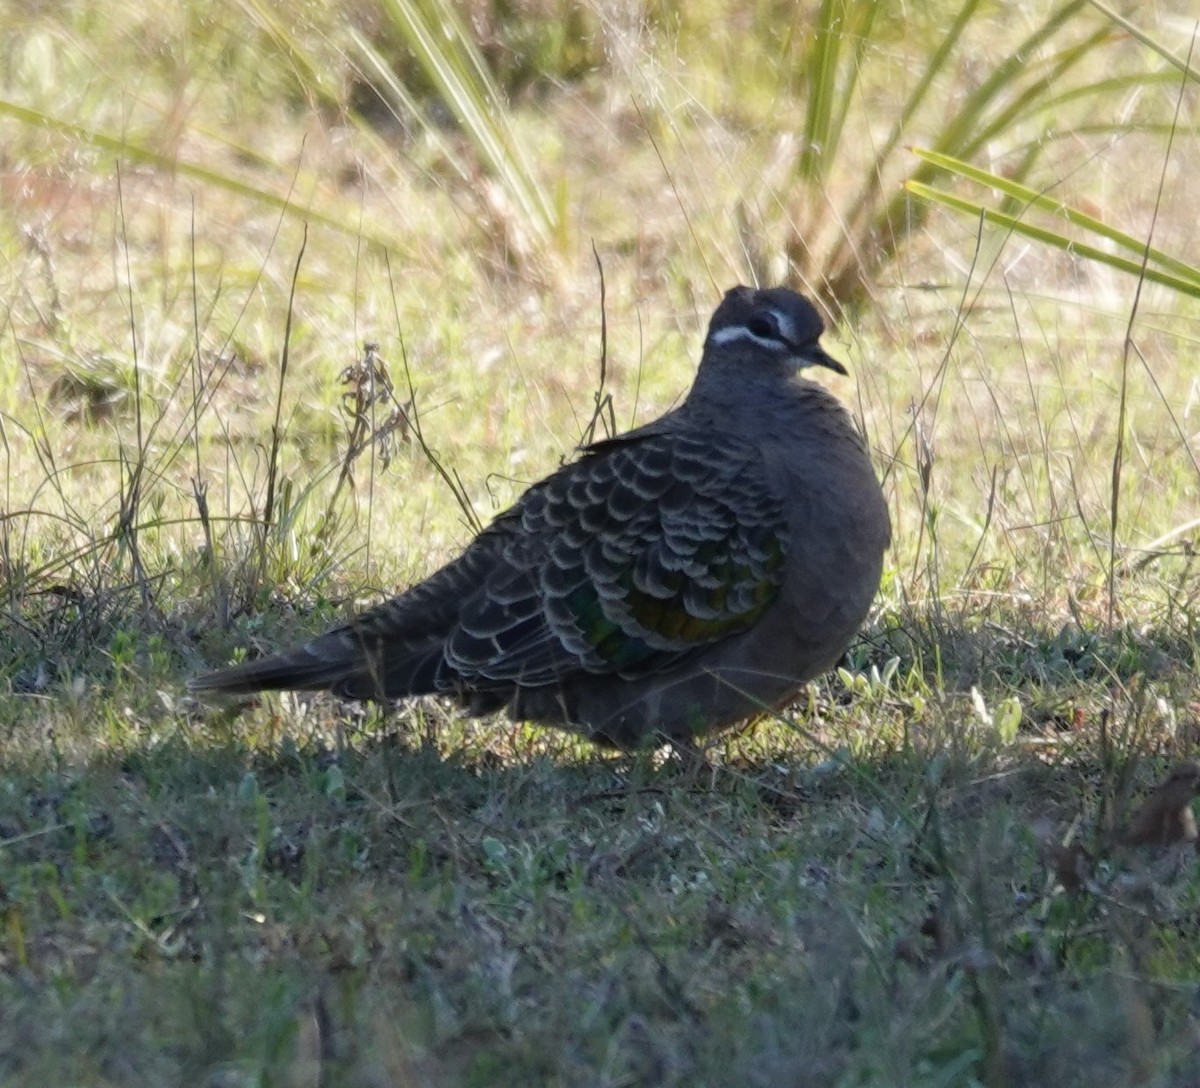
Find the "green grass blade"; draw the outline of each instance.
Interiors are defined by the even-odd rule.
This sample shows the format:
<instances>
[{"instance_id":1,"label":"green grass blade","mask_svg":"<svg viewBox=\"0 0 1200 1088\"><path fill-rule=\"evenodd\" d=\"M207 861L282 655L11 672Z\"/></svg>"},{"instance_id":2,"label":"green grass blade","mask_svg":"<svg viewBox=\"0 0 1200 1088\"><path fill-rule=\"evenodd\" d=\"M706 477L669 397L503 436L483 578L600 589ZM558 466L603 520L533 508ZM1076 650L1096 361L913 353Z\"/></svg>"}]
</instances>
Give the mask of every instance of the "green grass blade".
<instances>
[{"instance_id":1,"label":"green grass blade","mask_svg":"<svg viewBox=\"0 0 1200 1088\"><path fill-rule=\"evenodd\" d=\"M1095 48L1107 38L1108 32L1101 29L1074 46L1058 54L1042 66L1048 69L981 125L977 132L957 149L957 154L964 159L971 157L990 142L1007 134L1022 120L1048 111L1051 107L1046 98L1047 92L1060 83L1071 69L1093 54ZM946 146L941 150L952 150Z\"/></svg>"},{"instance_id":2,"label":"green grass blade","mask_svg":"<svg viewBox=\"0 0 1200 1088\"><path fill-rule=\"evenodd\" d=\"M409 248L395 236L377 231L354 216L347 216L345 220L311 205L300 206L292 198L240 179L218 169L172 155L161 153L126 134L116 135L18 104L5 99L0 99L0 113L29 126L44 128L112 154L119 159L146 164L190 178L212 187L222 189L300 221L320 224L341 233L362 238L395 252L405 253ZM241 150L251 159L277 166L249 149L241 149L226 140L231 150Z\"/></svg>"},{"instance_id":3,"label":"green grass blade","mask_svg":"<svg viewBox=\"0 0 1200 1088\"><path fill-rule=\"evenodd\" d=\"M955 152L965 145L984 126L984 119L994 102L1010 92L1027 70L1027 58L1037 55L1038 50L1074 16L1087 5L1088 0L1069 0L1023 40L1019 45L968 98L954 119L946 127L937 143L939 149L948 152Z\"/></svg>"},{"instance_id":4,"label":"green grass blade","mask_svg":"<svg viewBox=\"0 0 1200 1088\"><path fill-rule=\"evenodd\" d=\"M943 72L953 51L980 5L981 0L965 0L958 10L954 20L930 56L917 82L893 124L884 142L873 156L872 168L866 181L845 215L847 230L831 257L830 264L835 267L846 264L857 237L863 232L872 210L877 208L884 182L885 169L909 124L925 100L938 75ZM890 221L876 217L875 227L888 227Z\"/></svg>"},{"instance_id":5,"label":"green grass blade","mask_svg":"<svg viewBox=\"0 0 1200 1088\"><path fill-rule=\"evenodd\" d=\"M309 94L329 102L336 102L336 96L325 65L307 47L299 35L295 33L295 20L280 18L280 12L288 10L278 5L271 5L261 0L239 0L239 6L249 20L263 32L287 58L301 87Z\"/></svg>"},{"instance_id":6,"label":"green grass blade","mask_svg":"<svg viewBox=\"0 0 1200 1088\"><path fill-rule=\"evenodd\" d=\"M852 40L853 47L840 83L835 80L835 108L831 117L826 139L827 149L826 164L834 158L840 143L843 129L853 101L855 88L871 38L875 19L880 7L876 0L858 0L851 11L848 3L845 15L845 25Z\"/></svg>"},{"instance_id":7,"label":"green grass blade","mask_svg":"<svg viewBox=\"0 0 1200 1088\"><path fill-rule=\"evenodd\" d=\"M906 127L924 101L935 79L945 68L951 53L980 5L981 0L967 0L960 8L953 22L931 55L918 81L893 125L886 140L876 156L877 163L888 158L897 146Z\"/></svg>"},{"instance_id":8,"label":"green grass blade","mask_svg":"<svg viewBox=\"0 0 1200 1088\"><path fill-rule=\"evenodd\" d=\"M1143 257L1182 279L1200 283L1200 270L1153 247L1147 248L1143 240L1120 230L1092 216L1012 179L1000 176L952 157L925 149L913 148L914 154L938 169L999 191L1009 200L1027 207L1035 207L1066 219L1071 225L1093 233L1136 255L1139 260ZM978 214L978 206L969 203L974 214Z\"/></svg>"},{"instance_id":9,"label":"green grass blade","mask_svg":"<svg viewBox=\"0 0 1200 1088\"><path fill-rule=\"evenodd\" d=\"M965 160L983 144L1011 131L1016 125L1052 107L1046 98L1066 76L1113 34L1109 26L1091 30L1083 40L1066 47L1044 60L1039 59L1049 41L1066 27L1073 25L1090 0L1068 0L1045 17L966 99L959 109L942 125L935 140L935 150ZM892 257L907 236L924 222L924 211L913 203L911 189L901 188L881 202L886 169L906 128L919 109L980 7L976 0L968 0L958 9L955 20L943 37L873 161L873 172L845 217L845 237L834 249L827 261L829 292L836 297L853 293L863 274L861 239L871 238L869 266L876 267ZM942 170L931 161L922 161L910 177L911 181L930 186ZM1038 155L1027 148L1021 168L1027 172ZM816 176L800 172L811 181Z\"/></svg>"},{"instance_id":10,"label":"green grass blade","mask_svg":"<svg viewBox=\"0 0 1200 1088\"><path fill-rule=\"evenodd\" d=\"M348 54L357 71L389 105L397 117L411 117L425 134L445 162L463 183L470 182L470 174L443 136L439 128L429 117L418 101L399 80L386 60L374 45L358 29L350 29L348 37L351 48ZM363 123L360 128L371 131L372 127Z\"/></svg>"},{"instance_id":11,"label":"green grass blade","mask_svg":"<svg viewBox=\"0 0 1200 1088\"><path fill-rule=\"evenodd\" d=\"M1070 87L1060 92L1047 95L1038 105L1042 111L1051 111L1081 99L1092 98L1101 100L1119 98L1133 91L1152 86L1168 85L1178 88L1179 78L1168 70L1157 72L1144 72L1101 79L1079 86ZM1111 130L1128 130L1130 126L1114 123ZM1135 127L1138 132L1146 132L1146 124L1140 123Z\"/></svg>"},{"instance_id":12,"label":"green grass blade","mask_svg":"<svg viewBox=\"0 0 1200 1088\"><path fill-rule=\"evenodd\" d=\"M553 204L539 183L509 123L506 105L459 16L444 0L427 0L419 5L402 0L386 0L384 8L416 59L473 142L486 168L498 180L514 203L537 249L545 249L556 234Z\"/></svg>"},{"instance_id":13,"label":"green grass blade","mask_svg":"<svg viewBox=\"0 0 1200 1088\"><path fill-rule=\"evenodd\" d=\"M1200 80L1200 71L1189 65L1158 41L1131 21L1098 0L1089 0L1091 6L1120 27L1133 38L1159 55L1187 78L1193 81Z\"/></svg>"},{"instance_id":14,"label":"green grass blade","mask_svg":"<svg viewBox=\"0 0 1200 1088\"><path fill-rule=\"evenodd\" d=\"M830 138L832 127L838 66L842 37L841 27L845 11L845 0L823 0L816 24L813 47L807 59L807 91L803 146L798 165L800 175L810 180L824 178L831 155Z\"/></svg>"},{"instance_id":15,"label":"green grass blade","mask_svg":"<svg viewBox=\"0 0 1200 1088\"><path fill-rule=\"evenodd\" d=\"M1022 236L1051 246L1076 256L1091 260L1165 286L1190 297L1200 298L1200 274L1193 270L1190 277L1179 276L1150 265L1144 265L1142 260L1122 257L1089 244L1075 241L1062 234L1034 225L1018 217L1010 215L918 182L911 180L905 183L905 189L917 198L955 210L1000 227Z\"/></svg>"}]
</instances>

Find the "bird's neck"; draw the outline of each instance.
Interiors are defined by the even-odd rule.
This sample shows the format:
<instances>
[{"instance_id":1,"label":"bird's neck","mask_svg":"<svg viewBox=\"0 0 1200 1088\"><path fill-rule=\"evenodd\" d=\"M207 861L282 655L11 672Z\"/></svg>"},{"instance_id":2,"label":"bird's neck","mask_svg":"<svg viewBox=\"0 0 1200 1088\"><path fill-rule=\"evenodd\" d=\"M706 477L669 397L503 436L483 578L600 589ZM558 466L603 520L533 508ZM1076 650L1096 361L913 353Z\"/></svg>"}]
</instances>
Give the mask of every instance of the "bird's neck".
<instances>
[{"instance_id":1,"label":"bird's neck","mask_svg":"<svg viewBox=\"0 0 1200 1088\"><path fill-rule=\"evenodd\" d=\"M737 376L722 375L719 380L705 380L706 375L699 375L687 401L688 415L701 426L750 437L780 433L799 438L817 420L831 415L839 419L846 417L838 401L819 384L794 374L783 376L775 374L747 375L743 373Z\"/></svg>"}]
</instances>

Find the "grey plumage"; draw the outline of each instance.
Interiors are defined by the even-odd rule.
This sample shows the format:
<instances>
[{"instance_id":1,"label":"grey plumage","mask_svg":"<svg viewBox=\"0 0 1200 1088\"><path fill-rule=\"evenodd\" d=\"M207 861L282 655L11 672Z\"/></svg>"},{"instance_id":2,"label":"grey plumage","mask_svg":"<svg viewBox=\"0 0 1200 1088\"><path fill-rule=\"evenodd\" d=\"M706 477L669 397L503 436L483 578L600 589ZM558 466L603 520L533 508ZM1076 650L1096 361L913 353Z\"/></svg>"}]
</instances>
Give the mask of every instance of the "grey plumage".
<instances>
[{"instance_id":1,"label":"grey plumage","mask_svg":"<svg viewBox=\"0 0 1200 1088\"><path fill-rule=\"evenodd\" d=\"M890 536L888 513L864 443L843 406L820 386L798 376L803 366L822 365L846 373L818 344L824 326L812 304L789 289L729 290L712 318L696 380L682 405L650 424L586 448L579 458L528 489L453 561L417 586L298 648L196 678L191 690L245 693L267 689L328 689L347 697L384 699L438 693L454 697L473 714L506 709L512 717L577 729L603 742L629 748L651 737L687 739L779 706L838 659L870 608Z\"/></svg>"}]
</instances>

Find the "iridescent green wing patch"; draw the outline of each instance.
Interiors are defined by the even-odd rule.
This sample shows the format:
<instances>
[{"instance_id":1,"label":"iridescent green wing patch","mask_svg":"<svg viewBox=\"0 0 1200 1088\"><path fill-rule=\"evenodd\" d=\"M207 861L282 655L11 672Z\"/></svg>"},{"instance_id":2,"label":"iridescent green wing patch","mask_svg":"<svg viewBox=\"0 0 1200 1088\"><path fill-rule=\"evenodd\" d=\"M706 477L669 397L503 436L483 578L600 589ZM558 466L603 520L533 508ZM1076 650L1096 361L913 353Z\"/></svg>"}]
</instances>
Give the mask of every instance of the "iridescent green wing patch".
<instances>
[{"instance_id":1,"label":"iridescent green wing patch","mask_svg":"<svg viewBox=\"0 0 1200 1088\"><path fill-rule=\"evenodd\" d=\"M551 683L575 671L640 675L667 667L695 650L745 631L756 623L780 590L787 546L786 520L752 447L729 436L650 435L627 443L615 442L554 474L504 517L501 536L507 562L496 565L483 590L464 606L460 628L447 650L451 665L464 673L506 682Z\"/></svg>"}]
</instances>

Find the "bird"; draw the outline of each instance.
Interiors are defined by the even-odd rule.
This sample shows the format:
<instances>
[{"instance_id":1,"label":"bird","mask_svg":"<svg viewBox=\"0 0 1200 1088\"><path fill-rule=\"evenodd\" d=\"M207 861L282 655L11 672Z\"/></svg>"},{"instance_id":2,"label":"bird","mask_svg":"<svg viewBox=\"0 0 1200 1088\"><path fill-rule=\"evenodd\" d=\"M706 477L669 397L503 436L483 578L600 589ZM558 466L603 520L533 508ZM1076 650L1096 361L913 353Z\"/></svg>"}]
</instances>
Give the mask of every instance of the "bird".
<instances>
[{"instance_id":1,"label":"bird","mask_svg":"<svg viewBox=\"0 0 1200 1088\"><path fill-rule=\"evenodd\" d=\"M729 289L713 313L691 390L677 406L652 422L583 447L577 457L530 487L471 541L461 554L423 581L300 646L192 678L191 692L245 695L266 690L328 690L346 699L388 701L423 695L448 696L474 717L495 713L584 735L602 746L627 750L665 742L683 745L788 705L807 681L833 668L865 619L879 586L891 532L888 509L863 436L838 398L800 372L812 366L848 373L820 344L824 323L812 302L787 287Z\"/></svg>"}]
</instances>

